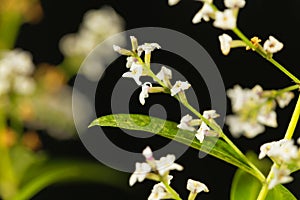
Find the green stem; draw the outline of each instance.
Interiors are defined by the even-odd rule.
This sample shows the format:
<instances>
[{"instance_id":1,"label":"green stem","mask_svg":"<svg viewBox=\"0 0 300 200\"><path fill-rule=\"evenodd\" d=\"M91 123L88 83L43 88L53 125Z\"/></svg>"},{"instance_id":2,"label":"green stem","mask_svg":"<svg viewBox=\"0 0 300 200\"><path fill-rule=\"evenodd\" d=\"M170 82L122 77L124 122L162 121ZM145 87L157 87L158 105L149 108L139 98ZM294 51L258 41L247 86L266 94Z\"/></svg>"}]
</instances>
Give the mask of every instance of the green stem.
<instances>
[{"instance_id":1,"label":"green stem","mask_svg":"<svg viewBox=\"0 0 300 200\"><path fill-rule=\"evenodd\" d=\"M163 180L162 182L164 185L168 193L170 193L174 199L178 200L182 200L176 191L169 185L167 181Z\"/></svg>"},{"instance_id":2,"label":"green stem","mask_svg":"<svg viewBox=\"0 0 300 200\"><path fill-rule=\"evenodd\" d=\"M291 139L294 133L297 123L299 119L300 111L300 95L299 95L294 111L291 119L287 130L284 138L287 139Z\"/></svg>"},{"instance_id":3,"label":"green stem","mask_svg":"<svg viewBox=\"0 0 300 200\"><path fill-rule=\"evenodd\" d=\"M275 167L276 167L276 166L275 162L272 166L267 178L265 182L264 182L262 187L257 198L257 200L265 200L265 199L267 196L269 190L268 186L269 188L269 184L272 179Z\"/></svg>"},{"instance_id":4,"label":"green stem","mask_svg":"<svg viewBox=\"0 0 300 200\"><path fill-rule=\"evenodd\" d=\"M294 81L296 84L300 83L300 80L291 73L279 63L275 60L273 58L269 58L265 53L266 52L261 51L260 48L255 47L247 37L236 27L232 31L242 40L250 47L253 49L263 57L270 62L275 66L281 71Z\"/></svg>"},{"instance_id":5,"label":"green stem","mask_svg":"<svg viewBox=\"0 0 300 200\"><path fill-rule=\"evenodd\" d=\"M197 193L190 192L189 197L188 195L188 200L194 200L196 198L197 194Z\"/></svg>"},{"instance_id":6,"label":"green stem","mask_svg":"<svg viewBox=\"0 0 300 200\"><path fill-rule=\"evenodd\" d=\"M291 91L298 89L299 89L299 85L297 84L292 86L291 86L278 90L277 93L279 94Z\"/></svg>"}]
</instances>

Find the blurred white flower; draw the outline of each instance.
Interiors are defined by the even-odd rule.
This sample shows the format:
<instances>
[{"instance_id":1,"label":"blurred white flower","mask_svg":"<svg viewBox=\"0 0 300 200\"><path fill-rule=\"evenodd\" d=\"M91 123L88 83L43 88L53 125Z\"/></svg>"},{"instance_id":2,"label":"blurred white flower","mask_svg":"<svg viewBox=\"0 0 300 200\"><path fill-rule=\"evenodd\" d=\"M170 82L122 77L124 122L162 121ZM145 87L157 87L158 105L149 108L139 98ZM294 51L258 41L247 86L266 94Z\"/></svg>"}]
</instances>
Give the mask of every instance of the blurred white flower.
<instances>
[{"instance_id":1,"label":"blurred white flower","mask_svg":"<svg viewBox=\"0 0 300 200\"><path fill-rule=\"evenodd\" d=\"M193 179L188 179L187 186L187 190L188 190L192 193L199 193L203 191L205 192L209 192L209 191L208 187L204 184L198 181L192 180Z\"/></svg>"},{"instance_id":2,"label":"blurred white flower","mask_svg":"<svg viewBox=\"0 0 300 200\"><path fill-rule=\"evenodd\" d=\"M168 0L168 4L169 6L173 6L179 3L181 1L179 0Z\"/></svg>"},{"instance_id":3,"label":"blurred white flower","mask_svg":"<svg viewBox=\"0 0 300 200\"><path fill-rule=\"evenodd\" d=\"M273 171L273 173L274 175L269 184L268 190L269 188L269 190L275 187L276 185L281 184L289 183L289 182L293 181L293 177L290 176L291 172L291 171L285 168L275 168Z\"/></svg>"},{"instance_id":4,"label":"blurred white flower","mask_svg":"<svg viewBox=\"0 0 300 200\"><path fill-rule=\"evenodd\" d=\"M136 168L134 172L131 176L129 180L129 185L132 186L137 182L135 181L141 182L145 179L147 175L151 170L151 166L149 164L145 163L138 163L137 161L136 166Z\"/></svg>"},{"instance_id":5,"label":"blurred white flower","mask_svg":"<svg viewBox=\"0 0 300 200\"><path fill-rule=\"evenodd\" d=\"M218 11L215 14L215 21L213 23L214 26L218 28L224 29L225 30L229 29L230 30L236 27L236 16L235 18L233 11L231 9L227 9L222 12Z\"/></svg>"},{"instance_id":6,"label":"blurred white flower","mask_svg":"<svg viewBox=\"0 0 300 200\"><path fill-rule=\"evenodd\" d=\"M184 82L180 81L176 81L176 82L172 88L171 89L171 96L173 96L180 92L188 89L191 85L186 81Z\"/></svg>"},{"instance_id":7,"label":"blurred white flower","mask_svg":"<svg viewBox=\"0 0 300 200\"><path fill-rule=\"evenodd\" d=\"M148 145L143 151L142 153L143 155L146 159L146 160L150 160L155 159L153 157L153 153L150 147Z\"/></svg>"},{"instance_id":8,"label":"blurred white flower","mask_svg":"<svg viewBox=\"0 0 300 200\"><path fill-rule=\"evenodd\" d=\"M19 49L3 52L0 56L0 95L7 94L10 90L18 94L23 95L28 95L33 93L35 89L35 82L31 76L34 70L34 65L32 61L32 57L30 53Z\"/></svg>"},{"instance_id":9,"label":"blurred white flower","mask_svg":"<svg viewBox=\"0 0 300 200\"><path fill-rule=\"evenodd\" d=\"M124 22L122 18L110 7L106 6L97 10L91 10L85 13L80 27L78 33L65 35L60 42L60 48L62 52L65 56L71 57L75 57L79 56L84 58L89 53L101 42L111 35L121 32L124 28Z\"/></svg>"},{"instance_id":10,"label":"blurred white flower","mask_svg":"<svg viewBox=\"0 0 300 200\"><path fill-rule=\"evenodd\" d=\"M257 117L257 121L262 124L270 127L276 128L278 126L277 121L277 115L275 111L270 111L268 112L260 112Z\"/></svg>"},{"instance_id":11,"label":"blurred white flower","mask_svg":"<svg viewBox=\"0 0 300 200\"><path fill-rule=\"evenodd\" d=\"M220 42L221 50L224 55L228 55L230 51L231 47L230 43L232 42L232 38L228 35L224 33L225 34L223 34L218 37Z\"/></svg>"},{"instance_id":12,"label":"blurred white flower","mask_svg":"<svg viewBox=\"0 0 300 200\"><path fill-rule=\"evenodd\" d=\"M142 66L138 64L133 64L130 69L130 72L127 72L122 75L122 77L131 78L133 78L138 85L140 85L143 83L139 80L143 73L143 66Z\"/></svg>"},{"instance_id":13,"label":"blurred white flower","mask_svg":"<svg viewBox=\"0 0 300 200\"><path fill-rule=\"evenodd\" d=\"M145 103L145 98L148 98L149 96L148 91L149 93L149 88L153 87L151 86L153 85L149 82L145 82L142 86L142 90L139 96L139 100L142 105L146 104Z\"/></svg>"},{"instance_id":14,"label":"blurred white flower","mask_svg":"<svg viewBox=\"0 0 300 200\"><path fill-rule=\"evenodd\" d=\"M34 92L36 85L34 79L29 77L21 76L16 76L14 80L14 90L17 94L26 95L32 94Z\"/></svg>"},{"instance_id":15,"label":"blurred white flower","mask_svg":"<svg viewBox=\"0 0 300 200\"><path fill-rule=\"evenodd\" d=\"M269 39L265 41L264 45L263 46L264 50L268 52L269 53L275 53L279 51L283 48L283 43L279 42L277 39L272 36L269 36Z\"/></svg>"},{"instance_id":16,"label":"blurred white flower","mask_svg":"<svg viewBox=\"0 0 300 200\"><path fill-rule=\"evenodd\" d=\"M226 118L226 123L229 127L229 130L232 135L233 136L237 138L243 135L248 138L252 138L265 131L265 130L264 126L256 122L252 122L244 121L238 116L232 115L228 115Z\"/></svg>"},{"instance_id":17,"label":"blurred white flower","mask_svg":"<svg viewBox=\"0 0 300 200\"><path fill-rule=\"evenodd\" d=\"M227 8L243 8L245 6L246 2L245 0L224 0L224 3Z\"/></svg>"},{"instance_id":18,"label":"blurred white flower","mask_svg":"<svg viewBox=\"0 0 300 200\"><path fill-rule=\"evenodd\" d=\"M276 97L277 102L280 108L283 108L287 106L294 97L294 93L290 92L285 92L281 94Z\"/></svg>"},{"instance_id":19,"label":"blurred white flower","mask_svg":"<svg viewBox=\"0 0 300 200\"><path fill-rule=\"evenodd\" d=\"M205 21L209 21L210 19L210 15L213 15L215 11L213 9L210 4L211 3L209 3L205 1L203 6L195 15L192 20L192 21L194 24L199 23L203 20L202 19Z\"/></svg>"}]
</instances>

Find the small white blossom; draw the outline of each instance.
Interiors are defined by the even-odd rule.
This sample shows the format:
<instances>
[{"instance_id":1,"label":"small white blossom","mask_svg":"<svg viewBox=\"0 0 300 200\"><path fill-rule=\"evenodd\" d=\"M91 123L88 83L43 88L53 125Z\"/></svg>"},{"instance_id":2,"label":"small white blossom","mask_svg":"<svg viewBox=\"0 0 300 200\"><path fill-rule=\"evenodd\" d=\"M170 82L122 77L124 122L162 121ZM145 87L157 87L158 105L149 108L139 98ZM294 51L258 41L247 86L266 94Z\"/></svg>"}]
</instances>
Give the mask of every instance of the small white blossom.
<instances>
[{"instance_id":1,"label":"small white blossom","mask_svg":"<svg viewBox=\"0 0 300 200\"><path fill-rule=\"evenodd\" d=\"M138 46L137 51L139 52L139 56L144 50L145 54L149 54L156 49L160 49L161 47L159 44L155 43L145 43L145 44Z\"/></svg>"},{"instance_id":2,"label":"small white blossom","mask_svg":"<svg viewBox=\"0 0 300 200\"><path fill-rule=\"evenodd\" d=\"M264 126L256 122L252 122L244 121L238 116L232 115L230 115L226 117L226 123L229 127L230 132L232 135L233 136L237 138L243 135L248 138L252 138L265 131L265 130Z\"/></svg>"},{"instance_id":3,"label":"small white blossom","mask_svg":"<svg viewBox=\"0 0 300 200\"><path fill-rule=\"evenodd\" d=\"M168 4L169 6L173 6L179 3L181 1L179 0L168 0Z\"/></svg>"},{"instance_id":4,"label":"small white blossom","mask_svg":"<svg viewBox=\"0 0 300 200\"><path fill-rule=\"evenodd\" d=\"M159 200L163 199L167 196L168 192L167 192L165 187L163 183L158 183L154 185L150 195L148 198L148 200Z\"/></svg>"},{"instance_id":5,"label":"small white blossom","mask_svg":"<svg viewBox=\"0 0 300 200\"><path fill-rule=\"evenodd\" d=\"M232 38L228 35L224 33L225 34L223 34L218 37L220 42L221 50L224 55L228 55L230 51L231 47Z\"/></svg>"},{"instance_id":6,"label":"small white blossom","mask_svg":"<svg viewBox=\"0 0 300 200\"><path fill-rule=\"evenodd\" d=\"M151 170L151 166L149 164L145 163L138 163L137 161L136 166L136 168L134 172L131 176L129 180L129 185L132 186L137 182L135 181L141 182L145 179L147 175Z\"/></svg>"},{"instance_id":7,"label":"small white blossom","mask_svg":"<svg viewBox=\"0 0 300 200\"><path fill-rule=\"evenodd\" d=\"M199 23L200 23L202 19L205 21L209 21L210 19L210 14L211 16L214 12L214 11L210 4L206 2L205 2L203 6L196 14L193 18L192 21L194 24Z\"/></svg>"},{"instance_id":8,"label":"small white blossom","mask_svg":"<svg viewBox=\"0 0 300 200\"><path fill-rule=\"evenodd\" d=\"M243 8L245 6L246 2L245 0L224 0L224 3L227 8Z\"/></svg>"},{"instance_id":9,"label":"small white blossom","mask_svg":"<svg viewBox=\"0 0 300 200\"><path fill-rule=\"evenodd\" d=\"M300 146L300 136L297 140L297 144L299 144Z\"/></svg>"},{"instance_id":10,"label":"small white blossom","mask_svg":"<svg viewBox=\"0 0 300 200\"><path fill-rule=\"evenodd\" d=\"M138 64L132 64L131 69L130 67L130 72L127 72L122 75L122 77L133 78L138 85L140 85L143 83L139 80L143 73L143 66Z\"/></svg>"},{"instance_id":11,"label":"small white blossom","mask_svg":"<svg viewBox=\"0 0 300 200\"><path fill-rule=\"evenodd\" d=\"M191 131L195 131L195 128L194 127L190 125L190 123L193 119L192 116L191 116L187 114L186 116L185 114L184 118L183 116L180 122L181 123L176 126L180 129Z\"/></svg>"},{"instance_id":12,"label":"small white blossom","mask_svg":"<svg viewBox=\"0 0 300 200\"><path fill-rule=\"evenodd\" d=\"M260 151L259 158L260 159L264 158L266 155L272 158L276 161L280 163L284 162L285 163L289 163L292 159L296 159L298 156L298 150L297 146L294 145L294 141L292 140L283 139L281 140L264 144L260 147Z\"/></svg>"},{"instance_id":13,"label":"small white blossom","mask_svg":"<svg viewBox=\"0 0 300 200\"><path fill-rule=\"evenodd\" d=\"M153 153L150 147L149 146L145 148L142 153L143 155L146 159L147 160L152 160L153 158Z\"/></svg>"},{"instance_id":14,"label":"small white blossom","mask_svg":"<svg viewBox=\"0 0 300 200\"><path fill-rule=\"evenodd\" d=\"M269 39L265 41L264 45L263 46L264 50L268 52L269 53L275 53L279 51L283 48L283 43L279 42L277 39L272 36L269 36Z\"/></svg>"},{"instance_id":15,"label":"small white blossom","mask_svg":"<svg viewBox=\"0 0 300 200\"><path fill-rule=\"evenodd\" d=\"M232 29L236 27L236 16L235 18L233 11L231 9L227 9L222 12L218 11L217 11L215 15L215 20L213 24L215 27L220 28L225 30L230 29Z\"/></svg>"},{"instance_id":16,"label":"small white blossom","mask_svg":"<svg viewBox=\"0 0 300 200\"><path fill-rule=\"evenodd\" d=\"M164 82L164 84L168 85L170 79L172 79L172 71L164 66L163 65L161 69L156 75L156 77L160 80Z\"/></svg>"},{"instance_id":17,"label":"small white blossom","mask_svg":"<svg viewBox=\"0 0 300 200\"><path fill-rule=\"evenodd\" d=\"M277 102L280 108L283 108L287 106L294 97L294 93L290 92L285 92L276 97Z\"/></svg>"},{"instance_id":18,"label":"small white blossom","mask_svg":"<svg viewBox=\"0 0 300 200\"><path fill-rule=\"evenodd\" d=\"M137 62L137 59L133 57L129 56L128 58L127 56L126 68L129 68L130 69L133 64Z\"/></svg>"},{"instance_id":19,"label":"small white blossom","mask_svg":"<svg viewBox=\"0 0 300 200\"><path fill-rule=\"evenodd\" d=\"M160 160L156 160L155 162L156 166L156 169L159 173L162 176L169 172L171 170L176 170L180 171L183 170L183 167L180 165L176 163L174 163L175 159L175 156L170 154L165 157L161 157Z\"/></svg>"},{"instance_id":20,"label":"small white blossom","mask_svg":"<svg viewBox=\"0 0 300 200\"><path fill-rule=\"evenodd\" d=\"M174 85L171 89L171 96L173 96L180 92L181 91L187 90L191 85L186 81L184 82L180 81L176 81L176 83Z\"/></svg>"},{"instance_id":21,"label":"small white blossom","mask_svg":"<svg viewBox=\"0 0 300 200\"><path fill-rule=\"evenodd\" d=\"M199 193L203 191L205 192L209 192L209 191L208 187L204 184L198 181L192 180L193 179L188 179L187 186L187 190L191 191L191 193Z\"/></svg>"},{"instance_id":22,"label":"small white blossom","mask_svg":"<svg viewBox=\"0 0 300 200\"><path fill-rule=\"evenodd\" d=\"M153 85L149 82L145 82L142 86L142 90L139 96L139 100L142 105L146 104L145 103L145 98L148 98L149 96L148 91L149 93L149 88L153 87L151 86Z\"/></svg>"},{"instance_id":23,"label":"small white blossom","mask_svg":"<svg viewBox=\"0 0 300 200\"><path fill-rule=\"evenodd\" d=\"M202 143L204 139L205 136L209 135L209 131L211 130L207 124L206 124L203 120L200 127L197 131L197 134L195 135L198 140ZM209 119L213 119L219 117L219 113L218 115L215 110L207 110L209 111L204 111L203 113L203 117L209 120Z\"/></svg>"},{"instance_id":24,"label":"small white blossom","mask_svg":"<svg viewBox=\"0 0 300 200\"><path fill-rule=\"evenodd\" d=\"M275 187L276 185L281 184L289 183L289 182L293 181L293 177L290 176L291 171L287 169L283 168L284 169L280 168L275 168L273 171L273 175L274 175L272 179L269 184L268 188L269 190Z\"/></svg>"}]
</instances>

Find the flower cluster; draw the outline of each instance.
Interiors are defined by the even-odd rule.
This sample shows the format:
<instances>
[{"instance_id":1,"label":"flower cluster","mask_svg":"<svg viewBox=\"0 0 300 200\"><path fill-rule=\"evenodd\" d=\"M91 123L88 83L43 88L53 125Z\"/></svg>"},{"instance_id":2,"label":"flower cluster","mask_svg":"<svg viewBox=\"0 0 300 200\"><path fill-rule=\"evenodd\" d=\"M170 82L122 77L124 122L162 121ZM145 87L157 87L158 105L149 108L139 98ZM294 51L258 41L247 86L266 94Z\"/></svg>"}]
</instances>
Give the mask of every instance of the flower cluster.
<instances>
[{"instance_id":1,"label":"flower cluster","mask_svg":"<svg viewBox=\"0 0 300 200\"><path fill-rule=\"evenodd\" d=\"M239 85L235 85L233 89L229 89L227 92L228 97L231 99L233 115L227 115L226 122L229 127L231 134L235 137L239 137L243 135L249 138L252 138L261 133L264 132L265 128L264 126L273 127L277 127L277 118L275 110L276 102L282 108L289 104L289 103L294 96L292 92L269 91L265 91L258 85L251 89L242 89Z\"/></svg>"},{"instance_id":2,"label":"flower cluster","mask_svg":"<svg viewBox=\"0 0 300 200\"><path fill-rule=\"evenodd\" d=\"M128 50L120 47L116 45L113 46L114 51L118 52L119 54L128 56L126 66L130 70L121 76L127 78L132 78L136 83L138 85L142 87L141 94L140 92L139 99L140 102L143 106L145 103L145 98L149 98L149 93L158 93L162 92L169 93L173 96L178 95L182 98L185 98L184 90L190 89L191 85L186 81L176 81L173 86L170 81L172 78L172 71L166 67L162 66L160 71L156 75L151 71L150 66L151 52L155 50L161 48L159 44L155 43L146 43L142 45L138 45L137 39L133 36L130 36L131 41L132 45L132 50ZM154 87L151 82L147 82L141 83L143 82L139 79L143 76L147 76L152 77L154 81L163 87ZM140 58L144 52L144 60Z\"/></svg>"},{"instance_id":3,"label":"flower cluster","mask_svg":"<svg viewBox=\"0 0 300 200\"><path fill-rule=\"evenodd\" d=\"M73 57L80 56L84 57L97 45L106 38L123 30L123 20L111 7L105 7L98 10L91 10L86 13L83 18L83 21L79 29L78 33L73 34L69 34L63 37L60 43L60 47L64 55L68 57Z\"/></svg>"},{"instance_id":4,"label":"flower cluster","mask_svg":"<svg viewBox=\"0 0 300 200\"><path fill-rule=\"evenodd\" d=\"M11 92L22 95L26 95L34 93L35 88L35 82L31 76L34 70L34 65L32 61L31 53L18 49L8 51L1 53L0 58L0 96Z\"/></svg>"},{"instance_id":5,"label":"flower cluster","mask_svg":"<svg viewBox=\"0 0 300 200\"><path fill-rule=\"evenodd\" d=\"M199 119L193 119L192 116L191 116L187 114L183 117L182 118L179 125L177 127L180 129L186 130L194 132L195 130L196 132L196 138L202 143L206 135L207 136L217 136L218 134L214 131L209 128L209 127L203 120ZM219 117L219 113L218 115L215 110L209 110L203 112L203 117L209 121L214 123L213 119ZM198 126L199 126L198 130L196 131L197 130L193 127Z\"/></svg>"},{"instance_id":6,"label":"flower cluster","mask_svg":"<svg viewBox=\"0 0 300 200\"><path fill-rule=\"evenodd\" d=\"M274 176L270 182L269 185L269 189L271 189L277 185L277 184L281 184L290 182L294 179L289 175L292 173L290 166L298 166L299 168L300 162L300 149L295 145L293 140L282 139L282 140L271 142L264 144L260 147L260 150L259 159L261 159L267 156L272 159L275 164L276 162L276 168L274 168ZM298 143L300 143L300 141L298 138Z\"/></svg>"},{"instance_id":7,"label":"flower cluster","mask_svg":"<svg viewBox=\"0 0 300 200\"><path fill-rule=\"evenodd\" d=\"M148 199L149 200L156 200L174 198L174 195L177 195L175 191L170 190L170 184L173 176L169 175L171 170L176 170L180 171L184 169L182 166L174 162L175 160L175 155L169 154L165 157L161 157L158 161L153 157L153 153L150 147L146 147L143 151L143 155L147 162L140 163L136 163L136 168L134 172L131 176L129 180L129 185L132 186L137 182L143 182L146 178L152 180L160 182L155 184ZM196 195L202 191L207 192L209 191L206 185L200 182L189 179L187 185L187 189L190 190L191 194Z\"/></svg>"}]
</instances>

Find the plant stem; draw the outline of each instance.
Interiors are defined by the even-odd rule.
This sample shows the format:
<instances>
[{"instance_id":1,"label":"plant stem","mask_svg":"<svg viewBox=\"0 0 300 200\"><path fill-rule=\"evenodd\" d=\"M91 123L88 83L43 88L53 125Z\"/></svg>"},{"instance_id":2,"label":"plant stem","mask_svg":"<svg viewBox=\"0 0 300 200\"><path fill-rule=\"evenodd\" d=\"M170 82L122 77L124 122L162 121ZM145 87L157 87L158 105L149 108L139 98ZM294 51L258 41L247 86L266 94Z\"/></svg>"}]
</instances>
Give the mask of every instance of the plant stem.
<instances>
[{"instance_id":1,"label":"plant stem","mask_svg":"<svg viewBox=\"0 0 300 200\"><path fill-rule=\"evenodd\" d=\"M271 180L273 176L274 170L276 166L275 162L272 166L270 171L265 182L264 182L262 187L257 198L257 200L265 200L265 199L267 196L269 189L268 187Z\"/></svg>"},{"instance_id":2,"label":"plant stem","mask_svg":"<svg viewBox=\"0 0 300 200\"><path fill-rule=\"evenodd\" d=\"M291 119L287 130L284 138L287 139L291 139L294 133L297 123L299 119L300 111L300 95L299 95L294 111Z\"/></svg>"},{"instance_id":3,"label":"plant stem","mask_svg":"<svg viewBox=\"0 0 300 200\"><path fill-rule=\"evenodd\" d=\"M278 90L279 95L280 94L286 92L292 91L298 89L299 89L299 85L297 84L292 86L291 86Z\"/></svg>"},{"instance_id":4,"label":"plant stem","mask_svg":"<svg viewBox=\"0 0 300 200\"><path fill-rule=\"evenodd\" d=\"M176 191L169 185L167 181L163 180L162 179L162 183L163 183L165 187L169 194L170 193L174 199L178 200L182 200Z\"/></svg>"},{"instance_id":5,"label":"plant stem","mask_svg":"<svg viewBox=\"0 0 300 200\"><path fill-rule=\"evenodd\" d=\"M256 48L246 36L236 27L232 31L242 40L250 47L253 49L263 57L270 62L285 74L290 78L296 83L299 84L300 82L300 80L291 73L279 63L271 57L270 59L265 53L260 50L260 48Z\"/></svg>"}]
</instances>

